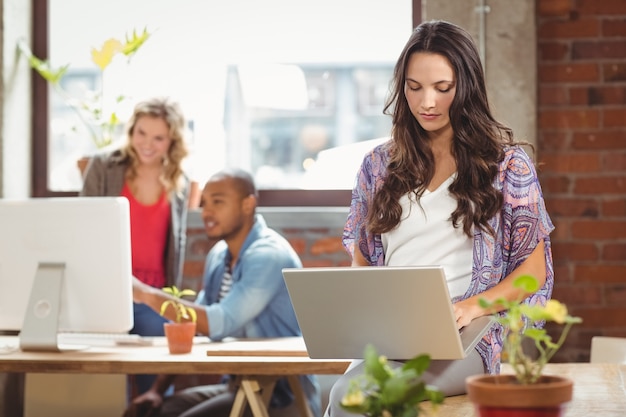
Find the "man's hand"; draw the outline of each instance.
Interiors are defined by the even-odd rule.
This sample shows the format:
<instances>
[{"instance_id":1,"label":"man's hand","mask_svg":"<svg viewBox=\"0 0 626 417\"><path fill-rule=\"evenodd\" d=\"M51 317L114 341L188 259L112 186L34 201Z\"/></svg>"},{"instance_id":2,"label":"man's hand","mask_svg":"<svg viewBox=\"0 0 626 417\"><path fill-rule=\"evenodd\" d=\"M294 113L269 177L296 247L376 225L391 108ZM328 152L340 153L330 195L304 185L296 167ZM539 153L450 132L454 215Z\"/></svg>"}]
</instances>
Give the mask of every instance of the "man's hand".
<instances>
[{"instance_id":1,"label":"man's hand","mask_svg":"<svg viewBox=\"0 0 626 417\"><path fill-rule=\"evenodd\" d=\"M138 278L133 277L132 285L133 295L133 301L136 303L145 304L153 310L167 319L172 321L176 320L176 315L174 309L168 308L161 315L161 308L164 302L168 300L184 303L188 308L192 308L196 311L197 319L197 332L204 335L209 335L209 325L207 316L204 308L201 304L197 304L192 301L188 301L183 299L178 299L167 293L161 289L155 288L142 282Z\"/></svg>"},{"instance_id":2,"label":"man's hand","mask_svg":"<svg viewBox=\"0 0 626 417\"><path fill-rule=\"evenodd\" d=\"M163 397L157 392L153 390L149 390L133 399L133 400L129 406L124 412L123 417L149 417L158 415L159 410L163 402Z\"/></svg>"}]
</instances>

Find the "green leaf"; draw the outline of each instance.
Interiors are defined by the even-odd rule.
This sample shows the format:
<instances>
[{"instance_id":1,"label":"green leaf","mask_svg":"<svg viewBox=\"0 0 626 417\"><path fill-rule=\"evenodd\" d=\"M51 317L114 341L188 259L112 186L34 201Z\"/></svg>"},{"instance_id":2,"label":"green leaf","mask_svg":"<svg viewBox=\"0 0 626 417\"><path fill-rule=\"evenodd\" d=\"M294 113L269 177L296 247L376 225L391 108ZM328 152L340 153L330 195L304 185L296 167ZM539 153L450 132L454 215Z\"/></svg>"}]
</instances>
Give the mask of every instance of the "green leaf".
<instances>
[{"instance_id":1,"label":"green leaf","mask_svg":"<svg viewBox=\"0 0 626 417\"><path fill-rule=\"evenodd\" d=\"M188 296L195 296L196 294L197 293L193 290L189 289L185 289L179 292L179 298L182 298Z\"/></svg>"},{"instance_id":2,"label":"green leaf","mask_svg":"<svg viewBox=\"0 0 626 417\"><path fill-rule=\"evenodd\" d=\"M524 335L531 338L535 340L540 340L546 337L547 333L545 329L533 328L529 328L525 330Z\"/></svg>"},{"instance_id":3,"label":"green leaf","mask_svg":"<svg viewBox=\"0 0 626 417\"><path fill-rule=\"evenodd\" d=\"M181 323L182 319L194 321L194 323L197 319L197 314L194 308L186 306L185 304L174 300L166 300L161 304L160 314L163 315L170 303L175 308L176 314L176 321ZM187 289L181 290L174 286L161 288L165 293L170 294L174 299L181 299L185 296L192 296L196 294L195 290Z\"/></svg>"},{"instance_id":4,"label":"green leaf","mask_svg":"<svg viewBox=\"0 0 626 417\"><path fill-rule=\"evenodd\" d=\"M412 369L403 373L395 373L388 379L382 388L380 397L382 404L391 405L401 404L407 401L411 386L416 383L417 375Z\"/></svg>"},{"instance_id":5,"label":"green leaf","mask_svg":"<svg viewBox=\"0 0 626 417\"><path fill-rule=\"evenodd\" d=\"M375 378L381 385L390 377L388 369L386 365L386 359L379 357L377 350L371 345L367 345L365 349L364 354L365 372Z\"/></svg>"},{"instance_id":6,"label":"green leaf","mask_svg":"<svg viewBox=\"0 0 626 417\"><path fill-rule=\"evenodd\" d=\"M380 356L372 345L368 345L364 352L364 373L351 380L348 392L340 404L343 409L349 412L369 417L380 417L384 416L401 417L417 417L421 412L420 401L430 400L436 405L443 402L443 395L436 387L425 384L420 377L430 364L430 356L425 354L419 355L409 360L401 367L392 368L388 363L386 357ZM342 405L345 399L346 405Z\"/></svg>"},{"instance_id":7,"label":"green leaf","mask_svg":"<svg viewBox=\"0 0 626 417\"><path fill-rule=\"evenodd\" d=\"M121 123L121 120L118 118L116 113L114 112L112 112L110 116L108 124L111 126L115 126Z\"/></svg>"},{"instance_id":8,"label":"green leaf","mask_svg":"<svg viewBox=\"0 0 626 417\"><path fill-rule=\"evenodd\" d=\"M565 323L577 324L582 322L582 318L581 317L577 317L567 316L565 320Z\"/></svg>"},{"instance_id":9,"label":"green leaf","mask_svg":"<svg viewBox=\"0 0 626 417\"><path fill-rule=\"evenodd\" d=\"M417 375L422 375L428 368L430 364L430 356L426 354L422 354L415 357L404 363L403 368L405 370L414 369Z\"/></svg>"},{"instance_id":10,"label":"green leaf","mask_svg":"<svg viewBox=\"0 0 626 417\"><path fill-rule=\"evenodd\" d=\"M441 391L437 388L435 386L427 385L425 389L426 396L428 400L429 400L434 404L442 404L444 401L445 396L444 395L442 391Z\"/></svg>"},{"instance_id":11,"label":"green leaf","mask_svg":"<svg viewBox=\"0 0 626 417\"><path fill-rule=\"evenodd\" d=\"M412 379L413 380L408 381L408 388L405 394L405 401L411 404L416 404L420 401L424 399L424 395L426 384L417 376Z\"/></svg>"},{"instance_id":12,"label":"green leaf","mask_svg":"<svg viewBox=\"0 0 626 417\"><path fill-rule=\"evenodd\" d=\"M172 286L170 287L166 287L162 288L163 291L167 293L173 295L171 296L177 297L179 292L178 288L176 286Z\"/></svg>"},{"instance_id":13,"label":"green leaf","mask_svg":"<svg viewBox=\"0 0 626 417\"><path fill-rule=\"evenodd\" d=\"M164 314L168 306L171 305L175 306L175 304L172 300L168 300L164 302L163 302L161 306L160 313L162 315Z\"/></svg>"},{"instance_id":14,"label":"green leaf","mask_svg":"<svg viewBox=\"0 0 626 417\"><path fill-rule=\"evenodd\" d=\"M548 313L542 305L534 305L520 304L519 308L519 312L533 322L535 322L543 320L547 320L551 318L550 314Z\"/></svg>"},{"instance_id":15,"label":"green leaf","mask_svg":"<svg viewBox=\"0 0 626 417\"><path fill-rule=\"evenodd\" d=\"M491 303L485 299L484 298L480 298L478 301L480 307L484 309L486 309L490 307L491 305Z\"/></svg>"},{"instance_id":16,"label":"green leaf","mask_svg":"<svg viewBox=\"0 0 626 417\"><path fill-rule=\"evenodd\" d=\"M48 82L57 87L69 67L69 63L58 68L53 68L48 60L43 60L34 55L28 44L23 40L18 41L18 49L21 54L25 56L30 67L38 73L43 78Z\"/></svg>"},{"instance_id":17,"label":"green leaf","mask_svg":"<svg viewBox=\"0 0 626 417\"><path fill-rule=\"evenodd\" d=\"M516 278L513 283L514 287L519 288L523 290L528 293L534 293L539 290L539 286L538 281L534 276L525 274Z\"/></svg>"},{"instance_id":18,"label":"green leaf","mask_svg":"<svg viewBox=\"0 0 626 417\"><path fill-rule=\"evenodd\" d=\"M197 314L195 310L196 309L185 307L185 308L187 315L183 317L188 318L192 321L194 322L197 321Z\"/></svg>"},{"instance_id":19,"label":"green leaf","mask_svg":"<svg viewBox=\"0 0 626 417\"><path fill-rule=\"evenodd\" d=\"M147 30L145 27L139 35L134 28L132 33L132 37L129 37L127 33L126 38L126 43L122 47L122 52L125 56L129 56L137 52L142 45L147 41L151 34Z\"/></svg>"}]
</instances>

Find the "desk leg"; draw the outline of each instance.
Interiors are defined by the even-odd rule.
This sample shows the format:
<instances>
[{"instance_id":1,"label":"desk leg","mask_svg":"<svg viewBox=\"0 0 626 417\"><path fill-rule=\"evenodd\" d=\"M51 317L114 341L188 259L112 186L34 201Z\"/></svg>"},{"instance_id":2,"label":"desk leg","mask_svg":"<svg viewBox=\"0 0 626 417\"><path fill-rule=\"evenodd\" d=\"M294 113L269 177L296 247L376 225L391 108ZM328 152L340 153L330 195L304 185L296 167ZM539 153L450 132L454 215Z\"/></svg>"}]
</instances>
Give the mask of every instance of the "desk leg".
<instances>
[{"instance_id":1,"label":"desk leg","mask_svg":"<svg viewBox=\"0 0 626 417\"><path fill-rule=\"evenodd\" d=\"M245 376L238 378L237 383L239 387L231 410L230 417L242 417L245 410L246 404L249 404L254 417L269 417L268 411L268 407L274 387L278 378L277 376L264 377L262 376Z\"/></svg>"},{"instance_id":2,"label":"desk leg","mask_svg":"<svg viewBox=\"0 0 626 417\"><path fill-rule=\"evenodd\" d=\"M242 417L247 403L245 391L240 387L237 391L233 405L229 417Z\"/></svg>"},{"instance_id":3,"label":"desk leg","mask_svg":"<svg viewBox=\"0 0 626 417\"><path fill-rule=\"evenodd\" d=\"M310 409L305 395L302 389L299 377L295 375L291 375L287 377L287 378L292 391L294 395L297 406L300 413L301 417L313 417Z\"/></svg>"},{"instance_id":4,"label":"desk leg","mask_svg":"<svg viewBox=\"0 0 626 417\"><path fill-rule=\"evenodd\" d=\"M253 378L260 384L262 392L262 397L265 408L269 410L269 406L274 389L277 382L279 378L278 376L257 376Z\"/></svg>"}]
</instances>

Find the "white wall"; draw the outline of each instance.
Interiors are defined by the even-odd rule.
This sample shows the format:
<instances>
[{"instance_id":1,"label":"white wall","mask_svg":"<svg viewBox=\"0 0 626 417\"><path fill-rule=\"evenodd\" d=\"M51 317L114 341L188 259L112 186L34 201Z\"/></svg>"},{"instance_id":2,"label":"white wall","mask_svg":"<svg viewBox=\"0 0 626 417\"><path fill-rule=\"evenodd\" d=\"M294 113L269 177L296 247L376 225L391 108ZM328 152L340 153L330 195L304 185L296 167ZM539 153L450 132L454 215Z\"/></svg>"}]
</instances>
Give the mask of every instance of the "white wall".
<instances>
[{"instance_id":1,"label":"white wall","mask_svg":"<svg viewBox=\"0 0 626 417\"><path fill-rule=\"evenodd\" d=\"M1 70L2 78L2 123L0 127L2 154L0 180L1 184L0 197L9 198L24 198L30 195L31 174L30 165L31 134L30 129L30 74L27 64L24 59L19 57L16 47L19 38L25 38L28 42L31 31L31 5L29 0L1 0L3 9L3 30L0 37L2 43L0 50L2 57L2 66Z\"/></svg>"}]
</instances>

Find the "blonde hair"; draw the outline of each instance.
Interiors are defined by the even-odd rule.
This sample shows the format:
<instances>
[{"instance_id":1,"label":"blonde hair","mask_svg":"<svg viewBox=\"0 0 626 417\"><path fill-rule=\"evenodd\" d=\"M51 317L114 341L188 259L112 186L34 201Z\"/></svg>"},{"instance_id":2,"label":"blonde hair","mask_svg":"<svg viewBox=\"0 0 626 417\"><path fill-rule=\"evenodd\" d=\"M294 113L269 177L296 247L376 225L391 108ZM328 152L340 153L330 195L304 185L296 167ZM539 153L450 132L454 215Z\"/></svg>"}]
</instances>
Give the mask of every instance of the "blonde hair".
<instances>
[{"instance_id":1,"label":"blonde hair","mask_svg":"<svg viewBox=\"0 0 626 417\"><path fill-rule=\"evenodd\" d=\"M165 121L169 129L169 135L172 141L166 157L163 162L164 168L161 180L167 191L175 190L180 191L184 183L183 178L182 161L188 154L188 150L186 146L184 137L185 125L185 119L179 104L166 97L155 97L140 102L136 104L133 114L128 121L126 130L127 134L127 142L122 151L125 157L130 160L130 165L125 177L130 180L136 178L139 161L138 155L131 144L131 139L136 123L140 118L145 116L159 118Z\"/></svg>"}]
</instances>

